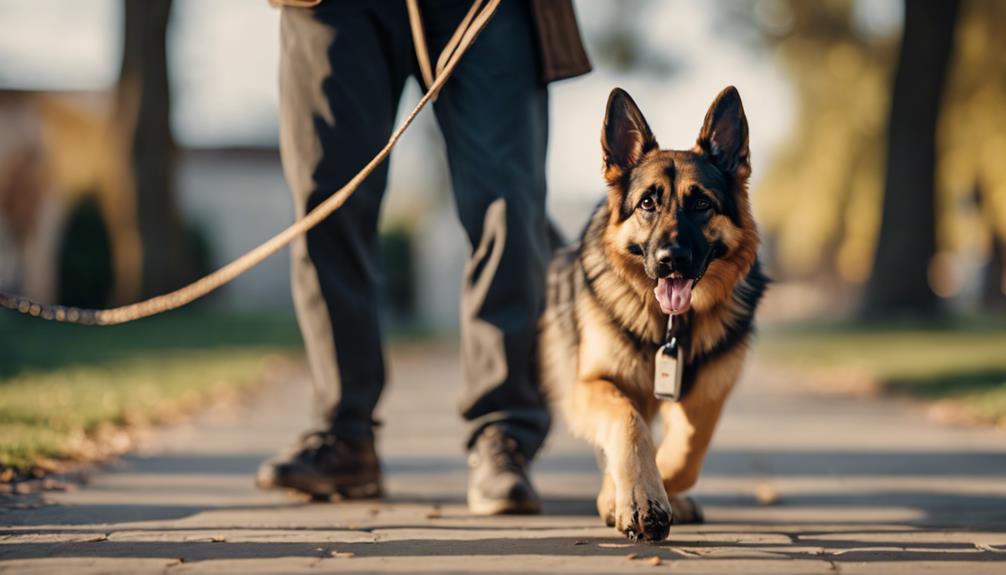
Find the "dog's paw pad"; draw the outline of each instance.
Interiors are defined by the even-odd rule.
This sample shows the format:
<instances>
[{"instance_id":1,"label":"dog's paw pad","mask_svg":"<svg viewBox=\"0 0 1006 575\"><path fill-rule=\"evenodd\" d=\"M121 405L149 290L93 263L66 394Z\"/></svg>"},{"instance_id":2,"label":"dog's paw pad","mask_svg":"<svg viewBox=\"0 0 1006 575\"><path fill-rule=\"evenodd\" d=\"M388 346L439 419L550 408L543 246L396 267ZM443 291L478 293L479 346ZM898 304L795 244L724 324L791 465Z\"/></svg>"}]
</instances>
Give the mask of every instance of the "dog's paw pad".
<instances>
[{"instance_id":1,"label":"dog's paw pad","mask_svg":"<svg viewBox=\"0 0 1006 575\"><path fill-rule=\"evenodd\" d=\"M647 500L645 513L641 512L637 505L633 505L628 516L622 525L618 525L618 529L629 539L634 542L643 541L661 541L668 536L673 514L661 504L652 500Z\"/></svg>"},{"instance_id":2,"label":"dog's paw pad","mask_svg":"<svg viewBox=\"0 0 1006 575\"><path fill-rule=\"evenodd\" d=\"M643 529L646 539L652 541L659 541L664 539L668 536L672 519L672 514L661 505L655 501L649 500L647 503L648 510L643 520Z\"/></svg>"}]
</instances>

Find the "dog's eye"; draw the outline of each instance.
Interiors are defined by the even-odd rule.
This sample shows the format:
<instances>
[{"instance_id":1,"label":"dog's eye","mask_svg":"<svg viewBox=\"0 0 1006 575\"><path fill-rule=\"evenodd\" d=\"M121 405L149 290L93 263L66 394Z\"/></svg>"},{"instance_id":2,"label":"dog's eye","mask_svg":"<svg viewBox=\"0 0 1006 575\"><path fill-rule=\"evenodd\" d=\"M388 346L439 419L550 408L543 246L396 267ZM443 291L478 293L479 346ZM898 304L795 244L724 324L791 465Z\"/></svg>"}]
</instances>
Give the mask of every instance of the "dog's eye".
<instances>
[{"instance_id":1,"label":"dog's eye","mask_svg":"<svg viewBox=\"0 0 1006 575\"><path fill-rule=\"evenodd\" d=\"M643 209L644 211L651 212L656 209L656 203L652 194L648 194L643 197L639 204L639 208Z\"/></svg>"},{"instance_id":2,"label":"dog's eye","mask_svg":"<svg viewBox=\"0 0 1006 575\"><path fill-rule=\"evenodd\" d=\"M709 200L700 198L694 202L693 207L695 211L705 211L711 208L713 206Z\"/></svg>"}]
</instances>

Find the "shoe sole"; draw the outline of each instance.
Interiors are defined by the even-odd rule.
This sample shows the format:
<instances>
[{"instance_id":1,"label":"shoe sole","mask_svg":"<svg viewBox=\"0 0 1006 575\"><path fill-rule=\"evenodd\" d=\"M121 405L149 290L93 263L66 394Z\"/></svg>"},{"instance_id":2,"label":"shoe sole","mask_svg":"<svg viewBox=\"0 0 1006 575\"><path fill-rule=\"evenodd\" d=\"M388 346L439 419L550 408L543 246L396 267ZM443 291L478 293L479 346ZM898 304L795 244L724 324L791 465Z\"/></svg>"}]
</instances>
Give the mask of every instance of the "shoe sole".
<instances>
[{"instance_id":1,"label":"shoe sole","mask_svg":"<svg viewBox=\"0 0 1006 575\"><path fill-rule=\"evenodd\" d=\"M348 500L373 499L382 497L384 492L381 480L369 480L352 484L339 484L322 481L308 481L302 482L292 481L284 483L266 483L256 480L256 486L261 489L285 489L308 495L315 501L323 501L328 500L334 496Z\"/></svg>"},{"instance_id":2,"label":"shoe sole","mask_svg":"<svg viewBox=\"0 0 1006 575\"><path fill-rule=\"evenodd\" d=\"M540 502L530 500L521 502L522 501L488 499L480 495L475 490L469 490L467 494L468 509L472 514L485 516L498 515L532 515L541 513L541 506Z\"/></svg>"}]
</instances>

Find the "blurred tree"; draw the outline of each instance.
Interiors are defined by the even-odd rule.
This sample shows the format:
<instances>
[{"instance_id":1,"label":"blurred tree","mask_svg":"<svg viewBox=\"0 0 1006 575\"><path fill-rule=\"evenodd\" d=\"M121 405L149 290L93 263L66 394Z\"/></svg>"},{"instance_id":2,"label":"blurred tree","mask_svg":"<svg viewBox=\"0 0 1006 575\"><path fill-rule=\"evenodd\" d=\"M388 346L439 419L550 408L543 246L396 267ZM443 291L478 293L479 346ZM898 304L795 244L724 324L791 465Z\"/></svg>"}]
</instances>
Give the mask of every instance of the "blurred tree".
<instances>
[{"instance_id":1,"label":"blurred tree","mask_svg":"<svg viewBox=\"0 0 1006 575\"><path fill-rule=\"evenodd\" d=\"M590 36L590 43L597 48L591 52L599 67L609 68L622 72L628 71L641 72L665 79L678 72L680 65L658 39L647 33L652 27L651 23L660 16L660 11L667 7L651 0L622 0L616 3L608 3L594 6L607 11L603 26L595 29L586 29L585 33Z\"/></svg>"},{"instance_id":2,"label":"blurred tree","mask_svg":"<svg viewBox=\"0 0 1006 575\"><path fill-rule=\"evenodd\" d=\"M799 114L791 139L779 149L757 190L755 203L776 276L786 279L810 279L848 295L850 284L866 283L871 274L878 243L884 193L887 120L893 111L907 112L912 106L899 105L891 100L899 27L895 8L904 1L844 0L811 3L794 0L761 0L751 3L722 2L721 7L739 30L757 23L758 43L773 48L792 79ZM913 235L914 255L887 245L896 263L878 264L885 272L911 265L914 270L895 280L910 280L919 292L935 288L940 297L964 296L987 307L1003 297L1006 250L1006 114L1006 3L993 0L961 0L956 29L941 21L945 35L943 58L950 58L934 125L930 116L929 139L935 134L935 192L904 199L909 212L899 207L893 217L915 214L907 226L891 223L900 232ZM918 2L913 10L942 10L947 8ZM913 155L911 169L919 168L921 156ZM929 294L923 309L937 301ZM919 225L921 216L936 223Z\"/></svg>"},{"instance_id":3,"label":"blurred tree","mask_svg":"<svg viewBox=\"0 0 1006 575\"><path fill-rule=\"evenodd\" d=\"M778 152L756 191L757 216L770 247L774 274L786 279L816 279L829 289L841 289L851 283L861 283L867 278L879 219L877 207L881 199L882 139L893 59L896 52L896 30L865 31L856 21L854 1L805 2L797 0L764 0L754 3L727 3L723 7L732 13L734 23L755 23L761 33L761 40L774 50L792 78L798 110L793 134Z\"/></svg>"},{"instance_id":4,"label":"blurred tree","mask_svg":"<svg viewBox=\"0 0 1006 575\"><path fill-rule=\"evenodd\" d=\"M983 216L989 231L989 257L982 276L980 299L981 306L986 309L999 310L1006 310L1006 239L999 230L995 217L994 206L989 206L995 201L988 192L988 188L976 183L974 190L974 200L979 213Z\"/></svg>"},{"instance_id":5,"label":"blurred tree","mask_svg":"<svg viewBox=\"0 0 1006 575\"><path fill-rule=\"evenodd\" d=\"M994 0L968 0L962 3L950 75L938 132L938 187L941 194L938 242L945 249L962 254L977 254L982 272L979 303L986 309L1006 307L1006 170L1006 77L1006 3ZM961 205L977 207L963 210L953 208Z\"/></svg>"},{"instance_id":6,"label":"blurred tree","mask_svg":"<svg viewBox=\"0 0 1006 575\"><path fill-rule=\"evenodd\" d=\"M1006 309L1006 260L1006 238L994 236L990 248L989 261L985 270L982 285L981 304L984 309L1001 311Z\"/></svg>"},{"instance_id":7,"label":"blurred tree","mask_svg":"<svg viewBox=\"0 0 1006 575\"><path fill-rule=\"evenodd\" d=\"M958 13L958 0L942 0L927 2L905 0L905 21L900 54L893 87L888 128L886 168L881 226L871 275L865 292L863 314L870 317L881 315L929 315L937 310L938 298L931 285L931 274L944 273L932 266L936 248L935 185L936 155L936 131Z\"/></svg>"},{"instance_id":8,"label":"blurred tree","mask_svg":"<svg viewBox=\"0 0 1006 575\"><path fill-rule=\"evenodd\" d=\"M192 254L174 194L176 150L170 127L170 97L166 43L172 0L124 0L124 31L123 54L117 94L117 104L127 142L131 142L134 179L143 256L143 294L149 296L166 292L193 278L195 273Z\"/></svg>"}]
</instances>

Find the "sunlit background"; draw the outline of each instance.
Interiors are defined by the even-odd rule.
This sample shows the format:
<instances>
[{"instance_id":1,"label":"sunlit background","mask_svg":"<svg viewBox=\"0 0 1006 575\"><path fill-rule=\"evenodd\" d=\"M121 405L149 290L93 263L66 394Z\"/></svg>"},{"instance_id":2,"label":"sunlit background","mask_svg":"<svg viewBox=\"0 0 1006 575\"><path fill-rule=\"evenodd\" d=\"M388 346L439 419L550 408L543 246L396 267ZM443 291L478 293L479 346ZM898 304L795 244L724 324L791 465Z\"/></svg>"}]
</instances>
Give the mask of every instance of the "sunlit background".
<instances>
[{"instance_id":1,"label":"sunlit background","mask_svg":"<svg viewBox=\"0 0 1006 575\"><path fill-rule=\"evenodd\" d=\"M905 10L898 0L834 1L807 5L780 0L741 2L579 0L576 6L595 72L553 86L549 170L551 212L569 235L575 234L603 189L599 175L598 129L608 91L621 85L638 100L664 147L690 147L709 101L725 84L737 85L744 99L751 127L754 203L767 243L765 255L777 279L825 284L801 296L800 313L820 311L815 295L842 300L826 312L853 313L860 287L869 279L881 217L886 129L894 67ZM203 265L219 266L290 221L291 214L276 158L277 122L278 12L262 0L176 0L171 10L167 39L171 129L181 153L173 192L186 224L204 241ZM1002 79L1002 35L994 29L1001 9L993 2L965 2L960 12L939 132L937 243L927 287L956 308L973 311L1002 300L1001 264L989 266L1006 227ZM80 93L64 97L83 114L108 114L121 67L123 12L121 0L1 1L0 9L0 86L9 91L85 92L107 101L82 105ZM394 274L393 281L410 281L412 295L405 312L411 319L449 330L456 320L458 279L466 247L452 214L442 148L426 145L440 137L427 115L395 151L384 228L407 236L412 278ZM216 304L236 309L289 307L285 261L279 256L214 299ZM0 284L9 289L22 285L25 263L9 230L3 237L4 261ZM401 106L406 110L418 99L418 85L410 84ZM40 289L53 295L59 272L54 269ZM10 133L3 144L9 157L17 138ZM77 196L78 190L49 190L56 195Z\"/></svg>"},{"instance_id":2,"label":"sunlit background","mask_svg":"<svg viewBox=\"0 0 1006 575\"><path fill-rule=\"evenodd\" d=\"M752 198L764 242L762 257L776 282L763 310L764 352L798 364L808 358L866 369L876 381L925 383L926 394L970 398L995 421L1006 422L1006 331L1001 320L1006 291L1006 2L963 0L950 18L936 15L948 1L907 4L901 0L672 0L574 1L594 72L550 87L549 214L573 238L603 194L599 134L605 100L614 85L628 90L643 109L663 148L690 148L711 99L727 84L738 86L749 118L753 161ZM158 123L137 111L152 107L133 88L147 61L124 66L128 0L0 0L0 290L92 308L122 303L169 290L235 258L292 222L292 206L279 163L277 114L280 13L263 0L173 0L166 18L167 91L153 95L153 108L169 113L170 131L155 137L154 152L133 157L130 140ZM392 157L390 186L382 221L388 325L393 334L456 334L461 273L468 248L451 203L444 152L432 113L425 112L404 138ZM281 319L282 332L293 335L288 256L284 251L194 308L214 318L264 314ZM0 351L11 375L46 362L14 358L49 337L4 314L0 327L12 343ZM891 163L889 142L931 142L934 154ZM940 103L931 128L909 114L931 93ZM409 83L400 110L410 109L420 97L417 83ZM922 41L902 51L906 21ZM896 88L899 58L923 64L906 67L900 93ZM951 38L944 49L932 49L937 35L926 30L943 30ZM798 335L770 328L795 325ZM163 167L167 177L143 179ZM900 109L910 121L891 122ZM169 348L170 336L152 337Z\"/></svg>"}]
</instances>

